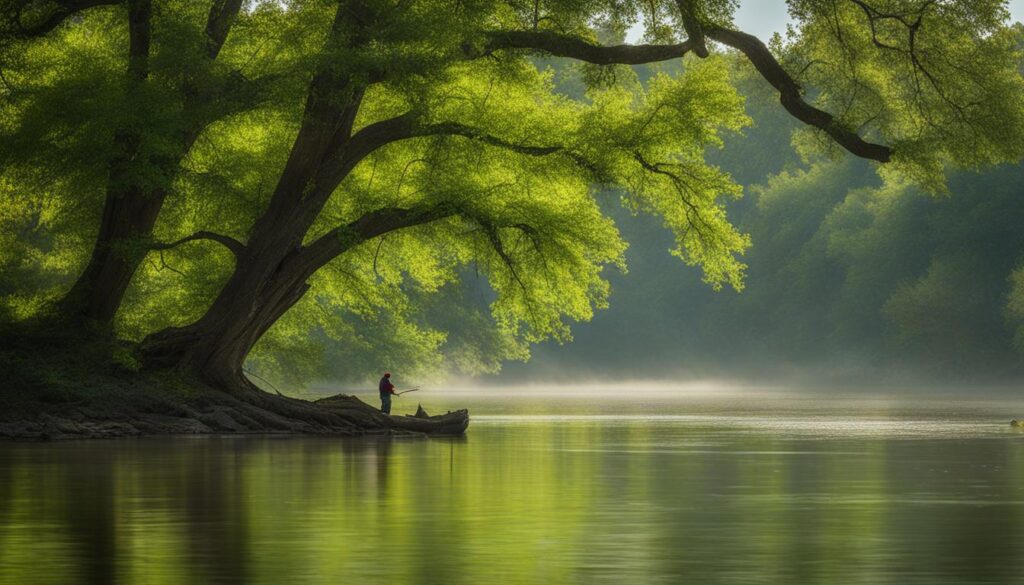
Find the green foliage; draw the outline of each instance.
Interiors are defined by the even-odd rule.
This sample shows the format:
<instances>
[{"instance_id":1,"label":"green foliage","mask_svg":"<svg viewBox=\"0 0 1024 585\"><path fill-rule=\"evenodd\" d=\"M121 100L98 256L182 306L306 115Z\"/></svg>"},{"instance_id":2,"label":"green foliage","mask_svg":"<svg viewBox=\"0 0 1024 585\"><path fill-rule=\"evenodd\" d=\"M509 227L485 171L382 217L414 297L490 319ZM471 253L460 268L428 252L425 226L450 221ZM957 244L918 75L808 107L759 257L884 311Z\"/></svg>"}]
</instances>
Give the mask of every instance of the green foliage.
<instances>
[{"instance_id":1,"label":"green foliage","mask_svg":"<svg viewBox=\"0 0 1024 585\"><path fill-rule=\"evenodd\" d=\"M644 67L573 65L522 51L498 51L473 59L495 31L548 31L591 42L617 42L634 22L643 21L647 42L679 42L686 37L677 1L581 0L366 3L373 24L347 25L327 43L336 5L325 0L247 2L216 61L204 56L208 4L181 0L165 3L155 14L146 82L126 76L128 31L125 6L87 9L41 38L0 45L0 199L0 319L25 319L40 314L87 262L106 196L129 189L167 195L152 237L121 240L114 250L124 258L146 254L117 317L117 334L134 341L164 327L185 325L201 316L234 268L235 257L219 244L201 239L158 251L147 248L207 229L245 242L270 201L297 135L314 70L348 81L331 99L344 104L366 83L354 130L400 115L414 116L418 136L389 144L363 159L337 188L305 238L307 244L374 211L393 208L453 210L446 218L358 243L310 277L311 291L262 338L250 365L292 383L315 376L362 376L400 362L409 373L494 372L505 359L526 359L531 342L572 339L570 327L609 305L611 268L625 270L626 245L614 220L634 221L600 198L615 195L630 214L651 214L672 236L655 244L698 270L712 289L750 290L732 307L764 332L831 322L836 341L893 334L906 347L936 336L921 316L952 299L935 291L960 285L983 253L953 258L937 238L913 239L934 220L951 234L968 229L929 206L918 190L941 191L949 168L977 168L1024 155L1024 93L1018 69L1019 34L1004 26L1004 4L879 1L867 13L855 2L791 0L797 33L774 49L814 102L837 116L837 123L895 147L896 158L881 187L867 165L831 159L797 171L794 154L780 147L795 123L780 117L777 94L737 55L721 54ZM694 15L707 26L731 26L735 0L694 2ZM806 155L808 142L834 155L835 147L812 134L795 139ZM757 206L738 202L744 184L757 183ZM454 124L472 131L447 135L426 130ZM743 221L734 226L726 211L738 210ZM1005 283L1008 267L991 269ZM979 211L974 223L996 217Z\"/></svg>"},{"instance_id":2,"label":"green foliage","mask_svg":"<svg viewBox=\"0 0 1024 585\"><path fill-rule=\"evenodd\" d=\"M729 83L726 61L721 59L691 62L684 75L675 78L659 73L649 81L645 102L641 108L629 108L632 97L622 90L604 92L593 97L596 109L584 123L585 128L596 130L588 134L586 144L592 151L591 160L601 160L619 180L612 183L625 186L627 206L660 215L676 237L676 247L672 252L688 264L701 266L705 274L705 280L717 289L724 281L737 289L742 288L743 265L736 258L750 242L729 224L723 206L716 201L720 196L738 198L743 191L726 173L703 162L704 149L722 146L721 130L737 131L749 122L742 109L742 100Z\"/></svg>"},{"instance_id":3,"label":"green foliage","mask_svg":"<svg viewBox=\"0 0 1024 585\"><path fill-rule=\"evenodd\" d=\"M982 260L967 254L935 258L922 277L910 284L902 284L883 305L882 312L896 327L895 339L896 343L924 353L930 359L942 360L954 367L966 365L993 344L990 337L991 329L983 324L998 316L998 312L992 310L992 292L982 280L971 278L974 267Z\"/></svg>"},{"instance_id":4,"label":"green foliage","mask_svg":"<svg viewBox=\"0 0 1024 585\"><path fill-rule=\"evenodd\" d=\"M273 2L254 5L240 20L215 67L208 67L201 54L207 8L195 2L176 2L159 11L147 84L130 83L125 77L128 39L124 7L105 7L87 10L45 37L22 43L5 43L0 54L0 169L0 223L0 308L15 318L27 318L41 311L66 289L88 259L107 193L131 184L142 190L157 188L176 190L175 180L205 173L193 157L186 158L181 169L168 169L166 160L175 158L186 128L222 120L207 127L198 148L214 139L234 113L259 105L249 118L298 107L295 95L308 68L302 42L289 41L289 51L282 48L286 38L306 39L297 33L310 28L303 18L284 19L282 8ZM189 119L183 115L184 85L216 91L221 97ZM199 213L215 203L223 185L207 185L207 201L194 201L190 213ZM126 241L118 243L118 252L129 257L144 252L148 241ZM109 173L111 161L130 154L131 161L117 178ZM138 151L131 155L116 135L137 135ZM251 160L224 157L209 164L247 164ZM128 313L123 320L139 322L140 316ZM243 182L249 173L239 171L235 183ZM240 142L250 138L241 132L232 138ZM129 336L141 335L140 329L127 330Z\"/></svg>"},{"instance_id":5,"label":"green foliage","mask_svg":"<svg viewBox=\"0 0 1024 585\"><path fill-rule=\"evenodd\" d=\"M1001 162L1017 162L1024 153L1024 85L1020 73L1019 33L1004 24L1008 17L1004 1L990 0L978 2L922 2L918 0L883 0L868 2L825 0L790 0L789 5L798 25L782 52L789 70L799 72L799 81L813 89L816 100L825 110L839 114L836 123L891 145L895 151L894 164L884 167L887 174L902 173L931 191L945 191L944 172L948 166L975 169ZM817 142L831 151L836 148L819 136Z\"/></svg>"},{"instance_id":6,"label":"green foliage","mask_svg":"<svg viewBox=\"0 0 1024 585\"><path fill-rule=\"evenodd\" d=\"M402 349L407 342L429 356L442 356L461 371L493 371L502 359L526 358L525 343L548 338L570 340L569 322L590 320L595 309L607 306L608 284L602 277L603 264L622 265L623 242L595 202L591 183L595 175L610 183L631 186L630 207L659 214L678 235L676 254L704 269L709 283L741 286L742 265L734 258L748 243L726 220L718 196L741 193L727 175L702 162L704 148L721 145L720 130L736 130L746 122L741 100L729 86L725 61L696 62L687 76L653 78L649 87L594 89L585 103L554 94L550 74L523 62L516 66L479 62L457 64L446 81L414 90L426 124L465 119L479 132L525 148L558 145L566 154L516 156L505 148L465 137L406 140L376 152L348 177L322 214L308 241L375 208L432 206L443 202L460 210L457 218L392 234L356 247L321 270L314 279L313 294L281 321L257 348L255 357L277 354L293 340L311 356L309 327L318 328L334 347L362 338L353 356L377 354L365 371L377 371L388 357L437 372L438 365L418 361ZM464 333L458 346L438 331L405 323L399 317L416 320L424 301L408 302L410 290L436 291L450 287L467 266L485 277L494 296L489 309L495 321L484 348L467 348L466 324L484 325L477 313L469 312L448 331ZM413 99L403 92L385 88L369 102L383 109L363 108L368 122L400 113ZM372 343L347 320L332 326L317 316L336 318L340 310L358 316L363 325L383 326L388 334ZM643 168L647 160L681 179L671 180Z\"/></svg>"}]
</instances>

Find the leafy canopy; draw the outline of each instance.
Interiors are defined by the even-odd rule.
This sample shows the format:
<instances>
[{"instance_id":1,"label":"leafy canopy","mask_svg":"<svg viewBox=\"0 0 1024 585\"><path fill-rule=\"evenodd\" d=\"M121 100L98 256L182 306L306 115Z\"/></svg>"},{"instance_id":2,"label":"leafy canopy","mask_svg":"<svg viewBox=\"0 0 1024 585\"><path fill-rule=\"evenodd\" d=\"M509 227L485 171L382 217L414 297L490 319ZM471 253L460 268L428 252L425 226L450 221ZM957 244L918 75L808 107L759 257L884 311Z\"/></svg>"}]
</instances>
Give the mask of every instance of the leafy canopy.
<instances>
[{"instance_id":1,"label":"leafy canopy","mask_svg":"<svg viewBox=\"0 0 1024 585\"><path fill-rule=\"evenodd\" d=\"M1005 25L1005 3L896 0L790 0L795 34L771 47L789 80L767 74L758 48L730 34L734 1L484 0L403 3L371 2L379 17L326 43L336 4L322 0L247 2L216 62L202 59L206 5L170 0L155 13L148 82L126 83L127 9L122 4L85 10L41 38L3 44L1 195L4 199L3 308L19 319L39 310L85 264L109 180L106 162L119 155L116 135L130 128L143 144L124 180L170 191L152 239L171 242L203 229L245 240L256 218L264 211L299 128L310 79L319 68L365 88L354 130L397 116L414 115L417 132L368 156L340 183L305 239L309 242L378 209L452 209L446 218L360 243L312 276L313 291L260 342L256 358L283 371L282 356L317 339L348 347L407 346L409 355L434 353L461 334L431 325L443 321L425 298L465 299L475 285L456 286L472 274L487 278L483 297L494 324L486 342L500 355L525 357L525 344L549 337L569 339L569 322L588 319L609 300L604 268L623 265L624 244L598 198L614 188L629 210L657 214L675 237L674 255L701 268L710 285L743 288L742 254L751 242L728 221L723 201L743 192L727 173L705 160L705 152L749 123L730 66L749 58L780 92L798 83L801 98L835 118L805 134L828 151L837 127L885 144L894 152L892 171L940 191L946 166L973 167L1020 159L1024 146L1018 40ZM230 273L234 258L211 242L198 241L147 255L118 318L121 334L135 338L162 327L196 319ZM614 75L583 74L592 83L584 95L569 98L556 87L554 72L535 58L583 43L617 42L636 21L644 22L646 43L666 44L708 39L714 54L704 59L690 54L673 73L657 73L641 83L621 69ZM494 41L507 31L553 35L555 49L503 48ZM167 167L183 135L196 127L201 134L179 166ZM187 108L188 95L202 89L219 97L200 109ZM480 309L455 300L471 323L480 323ZM46 20L29 10L23 25ZM477 357L470 361L491 369L497 362ZM146 254L151 241L139 241L134 253Z\"/></svg>"}]
</instances>

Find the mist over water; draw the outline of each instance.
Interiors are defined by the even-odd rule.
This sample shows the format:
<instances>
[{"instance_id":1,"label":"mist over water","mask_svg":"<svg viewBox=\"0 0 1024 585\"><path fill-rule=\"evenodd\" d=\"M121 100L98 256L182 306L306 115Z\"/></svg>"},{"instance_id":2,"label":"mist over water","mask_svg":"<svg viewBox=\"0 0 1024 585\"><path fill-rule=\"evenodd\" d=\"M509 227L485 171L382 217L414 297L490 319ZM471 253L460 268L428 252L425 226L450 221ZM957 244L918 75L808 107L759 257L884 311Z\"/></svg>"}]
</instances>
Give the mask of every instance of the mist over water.
<instances>
[{"instance_id":1,"label":"mist over water","mask_svg":"<svg viewBox=\"0 0 1024 585\"><path fill-rule=\"evenodd\" d=\"M744 380L711 379L690 381L641 379L630 381L557 381L496 384L474 379L460 380L399 382L401 388L420 387L418 391L396 398L396 407L414 409L418 403L430 411L469 407L474 414L508 413L520 408L537 415L538 409L580 414L653 415L665 407L684 412L734 412L738 414L789 410L812 413L849 415L853 413L878 412L897 414L926 412L951 408L967 411L987 412L1002 419L1012 415L1015 408L1024 405L1024 390L1018 382L996 382L967 385L914 382L898 384L862 383L847 380L824 382L802 378L787 382L755 384ZM323 381L311 385L307 390L311 398L341 393L353 394L370 403L378 402L377 390L367 385Z\"/></svg>"}]
</instances>

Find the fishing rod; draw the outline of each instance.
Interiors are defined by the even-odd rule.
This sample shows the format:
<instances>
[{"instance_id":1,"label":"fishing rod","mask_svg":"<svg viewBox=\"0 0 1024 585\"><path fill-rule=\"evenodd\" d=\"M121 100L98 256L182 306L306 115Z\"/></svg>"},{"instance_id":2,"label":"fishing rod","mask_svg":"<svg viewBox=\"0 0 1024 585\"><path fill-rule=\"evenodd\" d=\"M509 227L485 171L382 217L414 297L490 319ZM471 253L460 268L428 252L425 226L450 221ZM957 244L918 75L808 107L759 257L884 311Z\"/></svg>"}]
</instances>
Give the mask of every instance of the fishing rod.
<instances>
[{"instance_id":1,"label":"fishing rod","mask_svg":"<svg viewBox=\"0 0 1024 585\"><path fill-rule=\"evenodd\" d=\"M411 392L419 391L420 389L419 387L415 387L415 388L396 393L396 395L400 395Z\"/></svg>"},{"instance_id":2,"label":"fishing rod","mask_svg":"<svg viewBox=\"0 0 1024 585\"><path fill-rule=\"evenodd\" d=\"M243 372L244 372L266 383L280 396L284 396L274 385L264 378L258 375L247 369L242 368Z\"/></svg>"}]
</instances>

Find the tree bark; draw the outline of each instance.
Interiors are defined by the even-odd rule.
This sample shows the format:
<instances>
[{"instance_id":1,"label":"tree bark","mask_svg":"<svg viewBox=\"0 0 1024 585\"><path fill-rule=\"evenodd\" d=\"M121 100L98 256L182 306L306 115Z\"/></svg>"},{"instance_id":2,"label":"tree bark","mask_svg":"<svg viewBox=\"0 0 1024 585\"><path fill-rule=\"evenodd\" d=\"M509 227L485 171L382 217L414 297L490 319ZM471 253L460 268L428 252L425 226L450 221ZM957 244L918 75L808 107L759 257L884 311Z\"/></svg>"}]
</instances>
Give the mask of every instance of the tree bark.
<instances>
[{"instance_id":1,"label":"tree bark","mask_svg":"<svg viewBox=\"0 0 1024 585\"><path fill-rule=\"evenodd\" d=\"M150 235L166 195L161 189L147 193L137 189L108 192L98 235L88 264L71 289L59 302L59 312L65 320L73 322L88 321L106 328L110 324L122 302L132 277L145 255L131 249L132 243Z\"/></svg>"},{"instance_id":2,"label":"tree bark","mask_svg":"<svg viewBox=\"0 0 1024 585\"><path fill-rule=\"evenodd\" d=\"M143 343L140 350L147 367L154 368L174 367L194 375L210 385L239 394L245 394L253 388L243 375L243 364L252 347L282 315L304 296L309 287L305 282L306 277L288 266L264 279L260 259L249 257L236 267L235 271L214 302L201 319L185 327L168 329L149 336Z\"/></svg>"}]
</instances>

